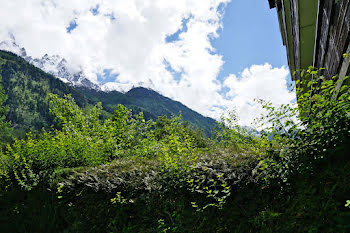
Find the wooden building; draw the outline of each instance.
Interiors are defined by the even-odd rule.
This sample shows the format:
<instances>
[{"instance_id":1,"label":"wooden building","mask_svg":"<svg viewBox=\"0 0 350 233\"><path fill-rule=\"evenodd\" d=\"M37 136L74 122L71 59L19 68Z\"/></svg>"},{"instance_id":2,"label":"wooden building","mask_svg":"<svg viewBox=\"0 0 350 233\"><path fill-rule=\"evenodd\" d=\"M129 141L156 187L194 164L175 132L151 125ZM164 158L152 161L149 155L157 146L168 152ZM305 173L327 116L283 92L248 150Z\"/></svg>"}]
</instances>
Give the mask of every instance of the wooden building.
<instances>
[{"instance_id":1,"label":"wooden building","mask_svg":"<svg viewBox=\"0 0 350 233\"><path fill-rule=\"evenodd\" d=\"M342 54L350 53L350 0L268 0L271 8L275 8L277 11L283 43L286 47L289 66L292 74L295 70L304 69L313 66L319 68L323 67L326 68L324 72L325 77L330 78L338 74L341 80L347 75L349 75L349 58L344 58ZM293 79L300 79L297 74Z\"/></svg>"}]
</instances>

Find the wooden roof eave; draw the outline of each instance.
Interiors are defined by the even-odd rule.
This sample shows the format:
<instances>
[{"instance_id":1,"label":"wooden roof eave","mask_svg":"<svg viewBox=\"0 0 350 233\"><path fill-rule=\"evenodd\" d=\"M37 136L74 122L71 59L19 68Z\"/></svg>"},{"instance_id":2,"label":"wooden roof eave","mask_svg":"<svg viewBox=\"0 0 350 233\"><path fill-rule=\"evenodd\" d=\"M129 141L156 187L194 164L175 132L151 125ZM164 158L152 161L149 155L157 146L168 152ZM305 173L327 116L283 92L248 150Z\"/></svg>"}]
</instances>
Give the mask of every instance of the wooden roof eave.
<instances>
[{"instance_id":1,"label":"wooden roof eave","mask_svg":"<svg viewBox=\"0 0 350 233\"><path fill-rule=\"evenodd\" d=\"M280 30L282 38L283 44L286 48L288 63L289 69L292 76L292 80L294 80L294 76L292 74L296 69L295 67L294 60L293 40L292 33L291 21L290 12L290 0L282 0L279 5L281 7L276 7L279 20Z\"/></svg>"},{"instance_id":2,"label":"wooden roof eave","mask_svg":"<svg viewBox=\"0 0 350 233\"><path fill-rule=\"evenodd\" d=\"M286 43L287 55L288 63L290 70L292 80L295 80L295 77L293 76L293 72L296 71L296 67L294 62L294 58L293 39L292 32L291 19L290 14L291 16L290 9L290 0L283 0L284 14L284 16L283 14L286 30L286 34L285 39L286 37Z\"/></svg>"}]
</instances>

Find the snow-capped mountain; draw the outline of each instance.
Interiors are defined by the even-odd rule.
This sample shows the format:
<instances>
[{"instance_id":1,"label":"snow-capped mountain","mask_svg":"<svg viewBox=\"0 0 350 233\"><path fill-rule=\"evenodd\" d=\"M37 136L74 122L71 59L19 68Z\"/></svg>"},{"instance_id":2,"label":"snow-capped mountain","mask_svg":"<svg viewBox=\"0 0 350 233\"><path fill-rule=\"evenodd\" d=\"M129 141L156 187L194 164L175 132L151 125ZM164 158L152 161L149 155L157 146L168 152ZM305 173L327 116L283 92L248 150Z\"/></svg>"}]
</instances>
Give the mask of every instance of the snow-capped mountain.
<instances>
[{"instance_id":1,"label":"snow-capped mountain","mask_svg":"<svg viewBox=\"0 0 350 233\"><path fill-rule=\"evenodd\" d=\"M30 63L46 72L51 74L64 82L71 84L73 86L81 86L96 90L101 90L100 86L92 82L87 78L82 70L73 69L71 65L63 58L58 55L54 55L50 56L51 55L46 54L41 58L33 58L27 55L25 48L21 48L15 41L14 37L12 37L11 40L8 40L0 42L0 50L4 50L12 52L23 58Z\"/></svg>"}]
</instances>

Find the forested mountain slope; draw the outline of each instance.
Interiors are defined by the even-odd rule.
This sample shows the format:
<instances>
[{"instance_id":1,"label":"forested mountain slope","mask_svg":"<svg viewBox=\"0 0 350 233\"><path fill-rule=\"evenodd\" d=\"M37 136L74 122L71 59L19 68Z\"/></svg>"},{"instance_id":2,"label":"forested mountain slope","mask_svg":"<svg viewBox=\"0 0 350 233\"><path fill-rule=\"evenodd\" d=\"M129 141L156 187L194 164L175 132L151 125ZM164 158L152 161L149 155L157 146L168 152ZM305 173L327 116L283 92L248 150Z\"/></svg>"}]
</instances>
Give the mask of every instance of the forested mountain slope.
<instances>
[{"instance_id":1,"label":"forested mountain slope","mask_svg":"<svg viewBox=\"0 0 350 233\"><path fill-rule=\"evenodd\" d=\"M208 134L210 134L211 129L215 127L216 123L212 118L202 116L202 115L190 109L181 103L166 97L152 90L141 87L137 87L130 90L124 94L118 91L104 92L80 87L76 89L82 93L90 100L94 102L102 102L104 109L110 112L115 109L117 104L122 104L137 113L142 111L144 113L145 119L154 119L158 116L165 115L168 117L181 115L183 120L198 128L204 130Z\"/></svg>"},{"instance_id":2,"label":"forested mountain slope","mask_svg":"<svg viewBox=\"0 0 350 233\"><path fill-rule=\"evenodd\" d=\"M4 89L8 97L6 103L9 107L9 111L7 115L7 120L11 121L18 135L28 131L39 130L43 128L49 128L53 122L50 116L47 97L48 93L60 94L58 95L71 94L79 106L84 107L90 104L101 102L106 112L113 113L118 104L122 104L133 110L133 113L143 112L146 119L155 119L161 115L172 116L181 114L184 121L188 121L190 124L203 130L208 134L215 125L215 120L203 116L180 103L163 96L154 91L142 87L134 88L125 94L116 91L106 92L98 91L82 87L73 87L65 83L51 75L30 64L22 58L10 52L0 51L0 73L2 76Z\"/></svg>"},{"instance_id":3,"label":"forested mountain slope","mask_svg":"<svg viewBox=\"0 0 350 233\"><path fill-rule=\"evenodd\" d=\"M48 128L52 123L52 119L50 116L47 97L49 93L59 94L61 97L65 94L71 94L79 106L85 106L88 102L86 98L72 87L64 83L50 74L48 74L25 61L25 60L10 52L0 51L0 73L2 77L2 84L8 97L5 103L9 107L9 111L7 115L7 120L11 121L17 133L23 133L29 130L39 130L42 128Z\"/></svg>"}]
</instances>

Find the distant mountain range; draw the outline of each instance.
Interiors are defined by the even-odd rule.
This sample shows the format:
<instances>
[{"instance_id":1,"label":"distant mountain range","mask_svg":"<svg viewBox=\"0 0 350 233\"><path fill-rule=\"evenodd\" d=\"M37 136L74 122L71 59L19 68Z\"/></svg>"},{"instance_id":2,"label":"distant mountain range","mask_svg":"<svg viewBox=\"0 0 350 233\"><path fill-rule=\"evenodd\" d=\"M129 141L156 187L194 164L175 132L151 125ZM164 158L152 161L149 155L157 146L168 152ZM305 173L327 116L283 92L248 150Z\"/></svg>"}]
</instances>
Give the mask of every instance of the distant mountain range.
<instances>
[{"instance_id":1,"label":"distant mountain range","mask_svg":"<svg viewBox=\"0 0 350 233\"><path fill-rule=\"evenodd\" d=\"M4 41L0 43L0 49L10 50L16 53L0 50L0 71L4 88L8 96L7 104L10 109L7 117L12 123L20 135L30 130L39 130L42 128L49 128L53 121L49 113L48 102L47 97L48 93L55 93L61 96L64 94L72 94L78 104L82 107L101 102L107 115L113 112L118 104L122 104L133 110L133 112L143 112L146 119L155 119L161 115L172 116L181 114L183 120L200 129L209 135L211 130L216 125L216 121L210 117L205 117L182 104L169 98L163 96L155 91L141 87L134 88L125 93L115 91L103 92L98 85L93 83L86 78L83 71L73 71L65 59L56 55L52 56L46 55L39 59L27 56L25 49L18 46L14 41Z\"/></svg>"},{"instance_id":2,"label":"distant mountain range","mask_svg":"<svg viewBox=\"0 0 350 233\"><path fill-rule=\"evenodd\" d=\"M33 58L27 55L25 48L19 46L15 40L13 36L10 40L0 42L0 50L10 51L21 57L31 64L54 76L58 78L62 81L76 87L77 86L81 87L82 86L90 89L101 90L100 86L90 81L85 75L82 69L73 68L66 60L58 55L51 55L46 54L41 58Z\"/></svg>"}]
</instances>

